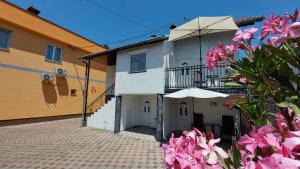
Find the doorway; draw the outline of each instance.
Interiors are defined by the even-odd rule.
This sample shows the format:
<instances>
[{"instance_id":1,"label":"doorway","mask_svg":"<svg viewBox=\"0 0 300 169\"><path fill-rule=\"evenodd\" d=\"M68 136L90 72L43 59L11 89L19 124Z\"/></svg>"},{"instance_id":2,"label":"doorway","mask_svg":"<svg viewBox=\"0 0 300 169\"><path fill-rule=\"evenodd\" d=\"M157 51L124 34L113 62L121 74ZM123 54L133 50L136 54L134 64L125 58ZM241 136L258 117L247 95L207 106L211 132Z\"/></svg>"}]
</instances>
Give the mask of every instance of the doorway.
<instances>
[{"instance_id":1,"label":"doorway","mask_svg":"<svg viewBox=\"0 0 300 169\"><path fill-rule=\"evenodd\" d=\"M176 117L177 121L176 122L177 126L177 130L190 130L191 127L190 118L191 111L189 106L187 102L180 102L178 108L177 107Z\"/></svg>"},{"instance_id":2,"label":"doorway","mask_svg":"<svg viewBox=\"0 0 300 169\"><path fill-rule=\"evenodd\" d=\"M157 102L155 102L150 98L146 98L142 103L140 113L140 126L144 126L154 128L156 128L156 112L155 105L152 105Z\"/></svg>"},{"instance_id":3,"label":"doorway","mask_svg":"<svg viewBox=\"0 0 300 169\"><path fill-rule=\"evenodd\" d=\"M222 135L228 136L232 136L235 135L235 128L234 117L232 116L222 116Z\"/></svg>"},{"instance_id":4,"label":"doorway","mask_svg":"<svg viewBox=\"0 0 300 169\"><path fill-rule=\"evenodd\" d=\"M198 113L194 113L193 116L194 116L193 123L193 127L196 128L201 131L204 131L203 118L203 114Z\"/></svg>"}]
</instances>

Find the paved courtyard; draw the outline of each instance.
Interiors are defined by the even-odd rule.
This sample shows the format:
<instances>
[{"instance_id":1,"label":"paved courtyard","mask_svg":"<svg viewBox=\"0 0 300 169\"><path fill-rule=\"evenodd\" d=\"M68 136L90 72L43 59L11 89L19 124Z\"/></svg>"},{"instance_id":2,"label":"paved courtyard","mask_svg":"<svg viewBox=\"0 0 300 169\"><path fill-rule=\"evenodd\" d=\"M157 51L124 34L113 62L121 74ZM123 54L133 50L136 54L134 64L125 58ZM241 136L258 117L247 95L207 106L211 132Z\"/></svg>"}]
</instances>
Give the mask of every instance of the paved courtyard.
<instances>
[{"instance_id":1,"label":"paved courtyard","mask_svg":"<svg viewBox=\"0 0 300 169\"><path fill-rule=\"evenodd\" d=\"M0 169L10 168L14 169L21 168L56 168L60 169L77 168L106 169L115 168L121 169L138 168L164 168L162 162L163 154L158 142L153 139L138 137L129 134L114 134L110 132L101 130L80 127L80 118L39 123L18 125L14 126L0 127Z\"/></svg>"}]
</instances>

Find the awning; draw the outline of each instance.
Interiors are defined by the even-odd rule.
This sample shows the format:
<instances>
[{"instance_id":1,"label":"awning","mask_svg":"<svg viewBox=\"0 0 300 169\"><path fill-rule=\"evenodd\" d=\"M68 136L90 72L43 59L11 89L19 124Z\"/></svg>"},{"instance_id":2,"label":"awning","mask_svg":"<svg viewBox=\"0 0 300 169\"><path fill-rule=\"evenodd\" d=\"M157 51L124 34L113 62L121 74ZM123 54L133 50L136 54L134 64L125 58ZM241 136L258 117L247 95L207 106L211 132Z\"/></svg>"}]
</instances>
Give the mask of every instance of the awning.
<instances>
[{"instance_id":1,"label":"awning","mask_svg":"<svg viewBox=\"0 0 300 169\"><path fill-rule=\"evenodd\" d=\"M221 16L217 17L199 17L178 27L170 31L169 41L174 41L190 37L199 36L201 36L207 34L221 32L230 31L234 31L238 30L238 28L234 21L232 17L228 16Z\"/></svg>"},{"instance_id":2,"label":"awning","mask_svg":"<svg viewBox=\"0 0 300 169\"><path fill-rule=\"evenodd\" d=\"M221 93L208 90L196 88L188 88L190 89L185 89L172 93L166 95L163 97L170 98L208 98L221 98L228 97L229 95Z\"/></svg>"}]
</instances>

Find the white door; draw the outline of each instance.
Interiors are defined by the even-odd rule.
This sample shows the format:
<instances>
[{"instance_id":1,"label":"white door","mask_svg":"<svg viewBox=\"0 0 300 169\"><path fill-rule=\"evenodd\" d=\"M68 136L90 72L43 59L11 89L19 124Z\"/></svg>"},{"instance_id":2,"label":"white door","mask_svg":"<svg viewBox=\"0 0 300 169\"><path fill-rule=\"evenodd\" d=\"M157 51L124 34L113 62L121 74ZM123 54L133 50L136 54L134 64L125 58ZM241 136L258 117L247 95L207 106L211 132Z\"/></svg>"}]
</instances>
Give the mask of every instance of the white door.
<instances>
[{"instance_id":1,"label":"white door","mask_svg":"<svg viewBox=\"0 0 300 169\"><path fill-rule=\"evenodd\" d=\"M184 102L186 101L182 102L179 102L179 105L177 106L176 119L177 119L176 122L176 127L177 125L176 129L179 130L190 130L191 126L190 118L191 114L190 106L189 106L188 102Z\"/></svg>"},{"instance_id":2,"label":"white door","mask_svg":"<svg viewBox=\"0 0 300 169\"><path fill-rule=\"evenodd\" d=\"M140 125L143 126L150 126L150 120L149 122L150 116L150 112L147 111L150 110L150 103L149 101L145 101L142 108L140 116Z\"/></svg>"},{"instance_id":3,"label":"white door","mask_svg":"<svg viewBox=\"0 0 300 169\"><path fill-rule=\"evenodd\" d=\"M140 119L140 124L141 126L145 126L149 127L156 128L156 112L155 105L153 105L154 101L149 99L149 100L144 101L143 103L143 107L141 108Z\"/></svg>"}]
</instances>

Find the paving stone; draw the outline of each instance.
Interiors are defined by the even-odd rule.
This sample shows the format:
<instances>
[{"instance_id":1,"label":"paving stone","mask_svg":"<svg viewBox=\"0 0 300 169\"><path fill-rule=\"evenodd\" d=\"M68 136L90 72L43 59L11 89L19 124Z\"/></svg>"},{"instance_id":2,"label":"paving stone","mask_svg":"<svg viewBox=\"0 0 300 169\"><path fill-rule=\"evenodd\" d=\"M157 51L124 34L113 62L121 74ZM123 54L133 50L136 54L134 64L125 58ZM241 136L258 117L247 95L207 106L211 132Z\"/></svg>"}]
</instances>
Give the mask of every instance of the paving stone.
<instances>
[{"instance_id":1,"label":"paving stone","mask_svg":"<svg viewBox=\"0 0 300 169\"><path fill-rule=\"evenodd\" d=\"M51 169L76 169L80 168L93 169L125 169L140 168L144 169L151 168L165 168L162 162L163 156L162 150L158 143L154 140L139 138L133 136L120 134L116 135L107 131L80 127L80 118L39 123L18 125L14 126L0 127L0 169L13 168L33 168L40 169L44 168Z\"/></svg>"}]
</instances>

